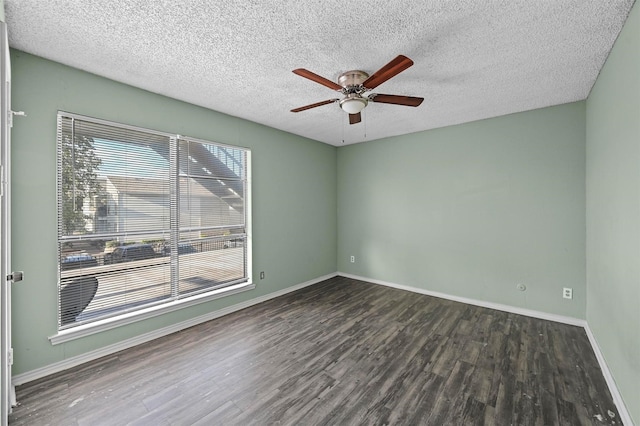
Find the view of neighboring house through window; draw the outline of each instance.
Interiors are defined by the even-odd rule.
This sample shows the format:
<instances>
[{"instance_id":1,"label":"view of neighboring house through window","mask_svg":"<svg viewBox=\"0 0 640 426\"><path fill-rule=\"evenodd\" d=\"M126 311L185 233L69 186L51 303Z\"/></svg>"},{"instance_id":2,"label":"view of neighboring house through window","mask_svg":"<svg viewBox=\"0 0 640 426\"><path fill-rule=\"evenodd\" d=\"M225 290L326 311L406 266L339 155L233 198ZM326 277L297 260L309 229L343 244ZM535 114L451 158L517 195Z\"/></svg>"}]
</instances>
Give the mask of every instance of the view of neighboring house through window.
<instances>
[{"instance_id":1,"label":"view of neighboring house through window","mask_svg":"<svg viewBox=\"0 0 640 426\"><path fill-rule=\"evenodd\" d=\"M58 116L58 202L59 328L64 329L210 292L248 282L247 200L249 150L128 126L61 112Z\"/></svg>"}]
</instances>

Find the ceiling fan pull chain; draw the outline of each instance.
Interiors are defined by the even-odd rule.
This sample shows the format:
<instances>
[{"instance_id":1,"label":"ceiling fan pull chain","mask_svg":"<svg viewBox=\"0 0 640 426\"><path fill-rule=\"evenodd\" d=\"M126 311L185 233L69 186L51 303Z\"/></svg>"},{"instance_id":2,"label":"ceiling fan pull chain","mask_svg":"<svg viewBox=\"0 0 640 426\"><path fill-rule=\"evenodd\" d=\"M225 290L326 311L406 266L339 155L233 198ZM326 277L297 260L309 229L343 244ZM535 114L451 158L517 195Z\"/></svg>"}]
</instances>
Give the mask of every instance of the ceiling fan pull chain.
<instances>
[{"instance_id":1,"label":"ceiling fan pull chain","mask_svg":"<svg viewBox=\"0 0 640 426\"><path fill-rule=\"evenodd\" d=\"M363 118L364 124L364 139L368 138L367 137L367 115L368 115L366 111L364 113L364 120Z\"/></svg>"},{"instance_id":2,"label":"ceiling fan pull chain","mask_svg":"<svg viewBox=\"0 0 640 426\"><path fill-rule=\"evenodd\" d=\"M342 129L342 142L344 145L345 141L344 139L345 127L345 118L343 115L341 119Z\"/></svg>"}]
</instances>

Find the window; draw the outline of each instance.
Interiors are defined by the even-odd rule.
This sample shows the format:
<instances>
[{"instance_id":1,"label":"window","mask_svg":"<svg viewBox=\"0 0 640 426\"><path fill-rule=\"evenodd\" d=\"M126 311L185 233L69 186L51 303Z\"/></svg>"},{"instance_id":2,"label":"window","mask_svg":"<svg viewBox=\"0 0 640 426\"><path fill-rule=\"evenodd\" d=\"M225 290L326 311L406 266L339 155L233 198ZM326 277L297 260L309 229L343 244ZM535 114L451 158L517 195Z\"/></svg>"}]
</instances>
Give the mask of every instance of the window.
<instances>
[{"instance_id":1,"label":"window","mask_svg":"<svg viewBox=\"0 0 640 426\"><path fill-rule=\"evenodd\" d=\"M157 306L217 293L249 281L248 200L249 185L248 176L250 152L245 149L113 123L72 114L60 112L58 116L57 139L58 165L57 185L58 205L59 324L61 330Z\"/></svg>"}]
</instances>

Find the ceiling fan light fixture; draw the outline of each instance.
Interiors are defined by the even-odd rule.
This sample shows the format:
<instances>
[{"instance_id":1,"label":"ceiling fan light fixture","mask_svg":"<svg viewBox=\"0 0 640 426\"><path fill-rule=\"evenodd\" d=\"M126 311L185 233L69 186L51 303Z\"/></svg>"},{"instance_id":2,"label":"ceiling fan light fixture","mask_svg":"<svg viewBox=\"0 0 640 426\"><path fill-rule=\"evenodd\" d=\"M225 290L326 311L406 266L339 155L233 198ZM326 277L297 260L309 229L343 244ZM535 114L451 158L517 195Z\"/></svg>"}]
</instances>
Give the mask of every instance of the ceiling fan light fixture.
<instances>
[{"instance_id":1,"label":"ceiling fan light fixture","mask_svg":"<svg viewBox=\"0 0 640 426\"><path fill-rule=\"evenodd\" d=\"M356 114L358 113L367 106L368 100L356 94L350 94L340 101L340 105L343 110L349 114Z\"/></svg>"}]
</instances>

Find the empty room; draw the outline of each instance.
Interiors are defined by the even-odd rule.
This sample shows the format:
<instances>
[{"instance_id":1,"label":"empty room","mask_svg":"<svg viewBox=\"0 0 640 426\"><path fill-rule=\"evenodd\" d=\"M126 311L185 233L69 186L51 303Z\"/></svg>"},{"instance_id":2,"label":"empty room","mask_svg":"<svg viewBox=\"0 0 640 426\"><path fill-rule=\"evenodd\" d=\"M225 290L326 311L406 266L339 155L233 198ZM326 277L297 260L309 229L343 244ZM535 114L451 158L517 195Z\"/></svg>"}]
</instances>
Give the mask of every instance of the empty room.
<instances>
[{"instance_id":1,"label":"empty room","mask_svg":"<svg viewBox=\"0 0 640 426\"><path fill-rule=\"evenodd\" d=\"M640 424L640 7L632 0L457 1L263 2L253 0L166 2L141 0L87 1L0 0L2 61L0 219L2 424L19 425L629 425Z\"/></svg>"}]
</instances>

